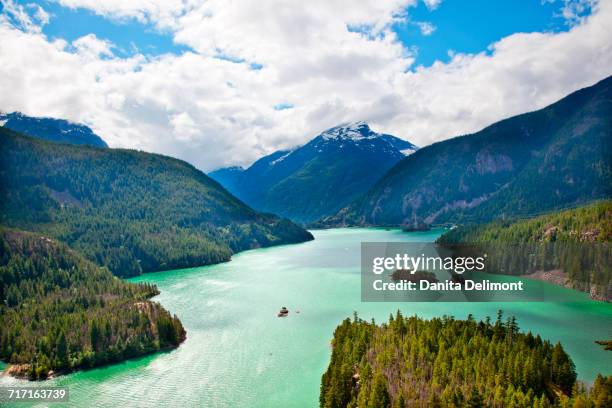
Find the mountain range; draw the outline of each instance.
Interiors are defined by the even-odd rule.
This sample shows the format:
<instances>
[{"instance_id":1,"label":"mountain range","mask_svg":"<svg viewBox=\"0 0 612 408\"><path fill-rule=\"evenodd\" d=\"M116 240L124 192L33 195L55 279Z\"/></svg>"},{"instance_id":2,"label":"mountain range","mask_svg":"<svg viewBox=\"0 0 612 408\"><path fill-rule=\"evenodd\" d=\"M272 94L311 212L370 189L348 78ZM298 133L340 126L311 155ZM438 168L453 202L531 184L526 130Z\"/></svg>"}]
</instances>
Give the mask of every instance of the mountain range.
<instances>
[{"instance_id":1,"label":"mountain range","mask_svg":"<svg viewBox=\"0 0 612 408\"><path fill-rule=\"evenodd\" d=\"M66 120L43 117L31 117L18 112L15 112L6 114L0 113L0 126L37 138L50 141L80 145L88 145L98 147L108 147L106 143L87 126L70 122Z\"/></svg>"},{"instance_id":2,"label":"mountain range","mask_svg":"<svg viewBox=\"0 0 612 408\"><path fill-rule=\"evenodd\" d=\"M252 207L262 211L271 212L305 224L325 216L333 214L369 189L388 169L408 155L416 151L417 147L411 143L391 135L374 132L366 122L353 122L326 130L306 144L293 150L275 152L258 160L248 168L233 167L216 170L208 175L218 181L232 193Z\"/></svg>"},{"instance_id":3,"label":"mountain range","mask_svg":"<svg viewBox=\"0 0 612 408\"><path fill-rule=\"evenodd\" d=\"M98 265L105 266L118 276L132 276L143 272L196 266L226 261L237 251L270 245L300 242L313 239L311 234L288 220L255 211L230 194L216 182L189 164L174 158L136 151L54 143L25 136L3 127L0 131L0 224L38 233L64 243Z\"/></svg>"},{"instance_id":4,"label":"mountain range","mask_svg":"<svg viewBox=\"0 0 612 408\"><path fill-rule=\"evenodd\" d=\"M547 211L580 205L598 199L612 197L612 76L594 85L575 92L545 108L505 119L473 134L457 137L427 146L400 161L378 180L372 188L330 217L325 217L315 224L322 227L362 225L404 225L456 223L482 223L498 218L529 217Z\"/></svg>"}]
</instances>

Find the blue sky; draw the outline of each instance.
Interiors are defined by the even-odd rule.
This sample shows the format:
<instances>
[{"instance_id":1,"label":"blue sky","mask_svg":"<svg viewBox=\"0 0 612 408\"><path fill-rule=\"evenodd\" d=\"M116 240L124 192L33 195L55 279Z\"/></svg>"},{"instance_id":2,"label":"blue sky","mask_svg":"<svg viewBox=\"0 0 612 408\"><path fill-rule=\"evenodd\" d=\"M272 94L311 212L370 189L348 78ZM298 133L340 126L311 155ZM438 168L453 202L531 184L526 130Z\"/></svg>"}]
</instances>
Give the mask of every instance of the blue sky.
<instances>
[{"instance_id":1,"label":"blue sky","mask_svg":"<svg viewBox=\"0 0 612 408\"><path fill-rule=\"evenodd\" d=\"M478 53L487 50L488 45L514 33L523 32L551 32L568 31L569 25L561 11L564 5L563 1L523 0L510 1L490 0L446 0L432 11L421 1L417 6L409 8L409 22L394 25L394 30L406 47L418 47L416 65L430 66L436 59L446 63L449 59L449 52L464 53ZM423 35L417 23L431 23L435 29L430 35ZM588 15L589 9L581 15Z\"/></svg>"},{"instance_id":2,"label":"blue sky","mask_svg":"<svg viewBox=\"0 0 612 408\"><path fill-rule=\"evenodd\" d=\"M263 0L0 0L0 111L62 118L87 124L112 147L134 148L179 157L207 170L229 165L247 165L265 154L302 145L322 131L342 123L364 120L376 131L395 135L421 146L480 129L503 118L544 107L575 90L594 83L612 74L612 1L584 0Z\"/></svg>"},{"instance_id":3,"label":"blue sky","mask_svg":"<svg viewBox=\"0 0 612 408\"><path fill-rule=\"evenodd\" d=\"M550 1L540 0L502 1L488 0L445 0L433 9L428 8L424 2L419 1L416 6L407 8L408 20L394 25L392 29L406 48L415 54L416 58L413 68L420 65L429 67L436 59L446 63L450 58L449 53L477 53L485 51L490 44L514 33L521 32L556 32L569 30L570 26L561 13L564 4L563 0ZM43 26L42 30L50 39L61 38L70 42L91 33L102 39L108 40L115 45L114 52L120 56L128 56L137 53L154 56L166 53L180 54L191 49L187 46L174 42L171 32L157 29L154 25L140 22L134 18L111 19L84 8L72 8L64 7L54 1L43 1L19 0L22 5L38 4L50 14L49 23ZM430 33L423 27L430 27L434 30ZM588 15L590 8L580 14Z\"/></svg>"},{"instance_id":4,"label":"blue sky","mask_svg":"<svg viewBox=\"0 0 612 408\"><path fill-rule=\"evenodd\" d=\"M171 33L161 31L149 24L143 24L133 18L113 19L102 16L83 8L72 8L64 7L56 2L48 1L38 1L20 0L19 2L25 5L30 4L39 4L50 16L49 23L43 26L42 31L51 39L60 38L71 42L92 32L99 38L111 41L116 47L113 52L121 56L129 56L137 52L147 55L158 55L166 53L181 53L190 48L173 42Z\"/></svg>"}]
</instances>

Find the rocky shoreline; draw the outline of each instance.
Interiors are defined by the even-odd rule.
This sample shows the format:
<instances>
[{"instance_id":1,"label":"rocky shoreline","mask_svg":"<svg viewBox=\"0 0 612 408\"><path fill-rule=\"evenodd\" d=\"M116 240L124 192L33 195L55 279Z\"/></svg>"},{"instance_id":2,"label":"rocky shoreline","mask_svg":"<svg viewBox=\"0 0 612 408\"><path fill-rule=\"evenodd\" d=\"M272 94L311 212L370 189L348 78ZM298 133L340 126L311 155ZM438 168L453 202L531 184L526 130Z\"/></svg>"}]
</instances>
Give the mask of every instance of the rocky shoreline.
<instances>
[{"instance_id":1,"label":"rocky shoreline","mask_svg":"<svg viewBox=\"0 0 612 408\"><path fill-rule=\"evenodd\" d=\"M136 359L157 353L162 353L171 351L177 348L185 341L186 336L178 345L155 349L127 358L101 364L90 367L82 366L73 367L71 370L50 370L45 377L36 379L31 377L30 373L31 369L31 364L12 364L8 363L5 369L0 374L0 376L9 376L15 378L34 382L39 381L45 381L50 380L59 376L70 374L80 371L85 371L105 367L112 365L121 363L132 359Z\"/></svg>"},{"instance_id":2,"label":"rocky shoreline","mask_svg":"<svg viewBox=\"0 0 612 408\"><path fill-rule=\"evenodd\" d=\"M564 271L559 269L544 271L539 271L523 276L529 279L542 281L564 287L570 289L576 290L588 293L591 299L603 302L612 302L612 294L610 288L606 290L601 290L604 289L596 285L589 285L586 287L582 288L572 282Z\"/></svg>"}]
</instances>

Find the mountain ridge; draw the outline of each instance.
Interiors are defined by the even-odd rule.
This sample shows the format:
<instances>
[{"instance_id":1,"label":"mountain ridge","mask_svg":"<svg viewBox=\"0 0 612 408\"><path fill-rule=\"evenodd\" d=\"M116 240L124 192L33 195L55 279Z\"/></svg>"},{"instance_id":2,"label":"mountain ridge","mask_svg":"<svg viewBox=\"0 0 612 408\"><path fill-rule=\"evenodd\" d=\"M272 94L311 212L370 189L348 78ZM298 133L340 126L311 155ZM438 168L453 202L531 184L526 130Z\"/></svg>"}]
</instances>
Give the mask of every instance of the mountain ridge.
<instances>
[{"instance_id":1,"label":"mountain ridge","mask_svg":"<svg viewBox=\"0 0 612 408\"><path fill-rule=\"evenodd\" d=\"M391 135L373 132L367 123L360 121L335 126L322 132L305 144L290 150L280 150L261 158L246 169L235 167L219 169L208 174L216 179L231 192L251 206L260 210L276 213L300 222L308 223L326 214L331 214L347 204L374 183L378 177L408 153L416 151L417 147L411 143Z\"/></svg>"},{"instance_id":2,"label":"mountain ridge","mask_svg":"<svg viewBox=\"0 0 612 408\"><path fill-rule=\"evenodd\" d=\"M430 224L484 222L497 218L522 216L563 207L579 205L612 195L612 173L610 159L612 150L612 76L594 85L577 91L542 109L514 116L492 124L473 134L459 136L429 145L400 161L376 182L371 189L332 216L323 218L314 225L322 227L356 225L410 225L421 222Z\"/></svg>"},{"instance_id":3,"label":"mountain ridge","mask_svg":"<svg viewBox=\"0 0 612 408\"><path fill-rule=\"evenodd\" d=\"M132 276L144 272L197 266L228 261L233 253L252 248L307 241L313 239L311 234L289 221L270 214L259 213L231 195L218 183L188 163L166 156L124 149L106 149L49 142L25 136L0 127L0 223L10 227L41 233L65 243L99 265L106 266L118 276Z\"/></svg>"},{"instance_id":4,"label":"mountain ridge","mask_svg":"<svg viewBox=\"0 0 612 408\"><path fill-rule=\"evenodd\" d=\"M0 112L0 126L37 138L50 141L62 143L67 143L79 145L88 145L103 148L109 147L104 140L85 125L71 122L67 120L48 117L33 117L25 115L19 112L5 113Z\"/></svg>"}]
</instances>

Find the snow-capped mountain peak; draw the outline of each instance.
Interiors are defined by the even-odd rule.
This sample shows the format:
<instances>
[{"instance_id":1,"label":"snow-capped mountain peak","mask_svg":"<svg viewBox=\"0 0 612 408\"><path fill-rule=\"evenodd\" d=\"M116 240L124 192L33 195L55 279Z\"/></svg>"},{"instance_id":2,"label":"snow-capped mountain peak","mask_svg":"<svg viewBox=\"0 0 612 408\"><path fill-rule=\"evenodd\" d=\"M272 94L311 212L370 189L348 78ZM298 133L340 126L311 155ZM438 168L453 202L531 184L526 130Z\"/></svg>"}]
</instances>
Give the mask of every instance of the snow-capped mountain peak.
<instances>
[{"instance_id":1,"label":"snow-capped mountain peak","mask_svg":"<svg viewBox=\"0 0 612 408\"><path fill-rule=\"evenodd\" d=\"M244 171L232 172L223 169L210 173L211 177L223 184L228 190L253 207L304 222L310 222L328 214L333 214L369 189L381 175L407 155L418 148L407 141L388 134L374 132L365 121L344 123L320 133L304 145L296 147L292 150L280 150L259 159Z\"/></svg>"},{"instance_id":2,"label":"snow-capped mountain peak","mask_svg":"<svg viewBox=\"0 0 612 408\"><path fill-rule=\"evenodd\" d=\"M380 136L380 134L372 131L367 123L362 121L353 122L347 123L331 128L323 132L320 136L325 140L339 139L348 140L346 139L355 140L359 140L373 138Z\"/></svg>"},{"instance_id":3,"label":"snow-capped mountain peak","mask_svg":"<svg viewBox=\"0 0 612 408\"><path fill-rule=\"evenodd\" d=\"M316 138L312 141L315 147L323 149L331 147L344 148L345 142L362 148L379 149L394 151L404 156L411 154L419 148L409 142L390 135L373 131L365 121L354 121L356 122L345 123L329 129L323 132Z\"/></svg>"}]
</instances>

